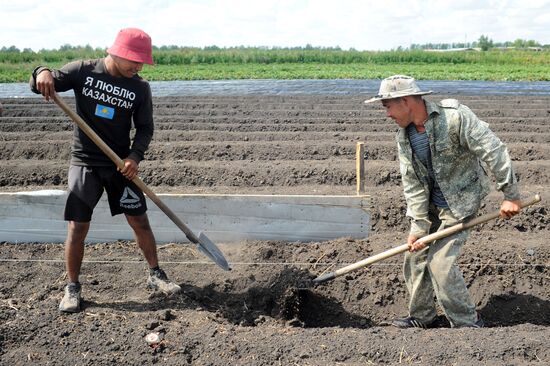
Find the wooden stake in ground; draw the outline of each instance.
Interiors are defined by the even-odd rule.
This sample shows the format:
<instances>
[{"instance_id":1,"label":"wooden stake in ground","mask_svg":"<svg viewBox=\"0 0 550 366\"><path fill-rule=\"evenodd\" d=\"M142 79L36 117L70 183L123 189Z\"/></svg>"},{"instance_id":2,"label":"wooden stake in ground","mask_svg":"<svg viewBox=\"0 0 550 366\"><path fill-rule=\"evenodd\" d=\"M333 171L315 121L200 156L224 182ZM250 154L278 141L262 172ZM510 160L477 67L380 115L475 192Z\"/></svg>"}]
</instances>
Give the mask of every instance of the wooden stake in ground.
<instances>
[{"instance_id":1,"label":"wooden stake in ground","mask_svg":"<svg viewBox=\"0 0 550 366\"><path fill-rule=\"evenodd\" d=\"M145 184L137 175L132 181L139 188L166 214L191 242L197 244L198 249L202 252L219 266L225 270L230 270L229 265L224 256L217 246L201 232L198 237L181 221L169 207L165 205L155 193L150 189ZM53 99L58 106L66 112L69 116L88 137L112 160L119 169L124 168L124 162L92 129L84 120L65 103L63 99L54 93Z\"/></svg>"},{"instance_id":2,"label":"wooden stake in ground","mask_svg":"<svg viewBox=\"0 0 550 366\"><path fill-rule=\"evenodd\" d=\"M356 147L356 166L357 188L357 195L362 195L365 191L364 186L365 186L364 182L365 178L364 167L364 142L357 142Z\"/></svg>"}]
</instances>

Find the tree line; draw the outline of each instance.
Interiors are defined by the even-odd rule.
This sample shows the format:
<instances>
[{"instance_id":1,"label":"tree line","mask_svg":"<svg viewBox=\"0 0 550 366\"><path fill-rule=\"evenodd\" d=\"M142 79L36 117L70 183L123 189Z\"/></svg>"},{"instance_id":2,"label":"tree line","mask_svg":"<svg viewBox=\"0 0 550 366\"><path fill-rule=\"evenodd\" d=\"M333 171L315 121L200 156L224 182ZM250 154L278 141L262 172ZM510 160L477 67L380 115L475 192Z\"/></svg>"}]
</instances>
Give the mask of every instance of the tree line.
<instances>
[{"instance_id":1,"label":"tree line","mask_svg":"<svg viewBox=\"0 0 550 366\"><path fill-rule=\"evenodd\" d=\"M413 50L441 50L464 49L473 49L478 48L485 51L495 48L505 49L509 48L522 49L538 48L545 49L550 49L550 45L542 45L538 42L534 40L517 39L513 41L499 42L495 42L486 35L481 35L478 40L473 42L439 43L411 44L410 49Z\"/></svg>"},{"instance_id":2,"label":"tree line","mask_svg":"<svg viewBox=\"0 0 550 366\"><path fill-rule=\"evenodd\" d=\"M479 49L486 51L495 48L505 49L508 48L523 49L538 48L547 50L550 49L550 44L541 45L540 43L534 40L517 39L513 41L499 42L495 42L486 35L481 35L477 41L471 42L435 43L429 43L419 44L413 43L408 47L399 47L394 51L440 50L467 49ZM324 47L314 46L307 44L306 46L294 47L251 47L245 46L223 47L216 46L196 47L171 45L153 46L153 51L201 51L248 50L253 49L261 51L312 51L345 52L347 51L337 46L333 47ZM56 49L40 49L37 53L29 48L20 49L13 45L8 47L4 46L0 47L0 52L5 53L18 53L29 54L38 53L45 54L53 52L78 52L79 54L98 55L104 54L105 48L98 47L94 48L89 45L81 46L73 46L69 44L65 44ZM355 48L350 48L347 52L358 52Z\"/></svg>"}]
</instances>

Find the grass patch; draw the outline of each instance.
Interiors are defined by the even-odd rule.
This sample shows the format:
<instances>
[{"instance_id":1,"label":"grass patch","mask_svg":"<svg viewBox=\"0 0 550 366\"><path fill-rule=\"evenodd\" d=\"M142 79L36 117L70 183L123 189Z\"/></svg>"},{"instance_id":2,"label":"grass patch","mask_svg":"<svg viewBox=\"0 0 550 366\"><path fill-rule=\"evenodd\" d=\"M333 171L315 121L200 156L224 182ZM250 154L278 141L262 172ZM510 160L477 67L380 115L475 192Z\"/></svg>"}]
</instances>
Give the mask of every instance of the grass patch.
<instances>
[{"instance_id":1,"label":"grass patch","mask_svg":"<svg viewBox=\"0 0 550 366\"><path fill-rule=\"evenodd\" d=\"M213 49L179 48L171 50L154 50L155 66L146 65L140 74L149 81L188 80L267 79L379 79L395 74L407 74L423 80L479 80L502 81L545 81L550 80L549 68L550 62L548 51L541 52L527 51L452 52L402 51L373 52L345 51L334 49L269 49L247 48ZM0 83L19 82L26 82L35 66L44 64L55 69L72 60L103 57L104 51L82 49L74 50L66 51L16 52L0 52Z\"/></svg>"}]
</instances>

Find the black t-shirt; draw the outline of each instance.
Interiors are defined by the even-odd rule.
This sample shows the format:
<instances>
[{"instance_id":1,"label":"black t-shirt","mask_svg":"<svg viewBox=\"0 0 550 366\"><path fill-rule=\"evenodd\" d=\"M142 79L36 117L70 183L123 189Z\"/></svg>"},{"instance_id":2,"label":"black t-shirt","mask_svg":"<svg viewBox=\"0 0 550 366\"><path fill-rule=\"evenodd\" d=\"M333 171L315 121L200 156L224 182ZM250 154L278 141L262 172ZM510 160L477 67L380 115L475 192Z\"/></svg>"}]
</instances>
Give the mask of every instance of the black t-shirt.
<instances>
[{"instance_id":1,"label":"black t-shirt","mask_svg":"<svg viewBox=\"0 0 550 366\"><path fill-rule=\"evenodd\" d=\"M152 97L149 83L137 75L131 78L119 77L113 77L107 72L104 59L70 62L58 70L53 70L52 75L55 81L55 90L60 92L74 89L77 113L121 159L131 158L139 163L142 160L152 138L154 128L152 106ZM81 129L75 125L73 145L71 151L71 164L82 166L109 166L114 164ZM31 78L31 88L36 94L36 76L43 68L37 67ZM129 135L133 122L136 132L132 143Z\"/></svg>"}]
</instances>

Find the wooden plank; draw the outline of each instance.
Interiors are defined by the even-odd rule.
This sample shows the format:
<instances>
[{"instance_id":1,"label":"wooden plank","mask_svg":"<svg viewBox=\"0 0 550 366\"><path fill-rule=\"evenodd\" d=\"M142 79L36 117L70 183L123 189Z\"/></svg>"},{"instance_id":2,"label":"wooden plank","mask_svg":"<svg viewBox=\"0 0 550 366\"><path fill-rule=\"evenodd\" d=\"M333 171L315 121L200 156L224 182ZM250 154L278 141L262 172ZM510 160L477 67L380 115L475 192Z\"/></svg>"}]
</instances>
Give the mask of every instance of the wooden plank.
<instances>
[{"instance_id":1,"label":"wooden plank","mask_svg":"<svg viewBox=\"0 0 550 366\"><path fill-rule=\"evenodd\" d=\"M191 230L198 232L203 230L212 241L228 243L245 240L321 241L343 237L364 238L368 236L370 216L364 207L369 207L370 196L271 195L196 195L158 194L161 198ZM66 234L66 224L62 216L66 198L65 191L37 191L33 192L0 193L0 241L15 242L64 242ZM105 194L100 201L94 213L87 241L91 243L121 240L133 240L133 235L123 215L111 217ZM148 199L148 215L158 242L187 242L186 236Z\"/></svg>"}]
</instances>

